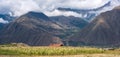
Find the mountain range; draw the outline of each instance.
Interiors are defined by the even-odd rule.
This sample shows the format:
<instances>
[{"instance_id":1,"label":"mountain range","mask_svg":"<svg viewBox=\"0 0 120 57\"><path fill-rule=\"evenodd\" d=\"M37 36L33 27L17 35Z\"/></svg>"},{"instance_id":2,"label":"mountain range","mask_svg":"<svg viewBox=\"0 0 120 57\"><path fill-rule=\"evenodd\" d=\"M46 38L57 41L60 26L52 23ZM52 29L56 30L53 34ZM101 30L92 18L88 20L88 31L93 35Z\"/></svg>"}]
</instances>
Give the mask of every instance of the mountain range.
<instances>
[{"instance_id":1,"label":"mountain range","mask_svg":"<svg viewBox=\"0 0 120 57\"><path fill-rule=\"evenodd\" d=\"M68 17L63 16L49 17L42 13L34 12L30 12L28 13L27 13L23 15L18 18L17 18L8 24L5 25L5 27L2 27L4 28L0 30L0 42L1 44L14 43L24 43L29 45L38 46L47 46L51 44L62 44L63 42L62 43L62 38L66 38L65 37L72 34L76 32L75 30L79 30L80 29L86 25L88 24L88 22L82 19L75 17L72 16Z\"/></svg>"},{"instance_id":2,"label":"mountain range","mask_svg":"<svg viewBox=\"0 0 120 57\"><path fill-rule=\"evenodd\" d=\"M41 12L37 12L31 11L27 13L17 17L5 14L0 14L0 17L2 21L8 21L5 23L0 23L0 44L18 43L24 43L33 46L48 46L52 44L60 44L74 46L92 46L109 47L119 47L120 43L120 24L119 26L120 18L120 6L116 7L112 10L103 12L104 13L99 12L98 14L98 11L101 11L103 8L108 7L107 9L108 9L112 2L108 2L108 3L101 7L96 9L82 10L67 8L59 8L56 10L63 11L63 12L70 11L75 12L82 15L82 17L68 16L61 15L57 16L49 16Z\"/></svg>"}]
</instances>

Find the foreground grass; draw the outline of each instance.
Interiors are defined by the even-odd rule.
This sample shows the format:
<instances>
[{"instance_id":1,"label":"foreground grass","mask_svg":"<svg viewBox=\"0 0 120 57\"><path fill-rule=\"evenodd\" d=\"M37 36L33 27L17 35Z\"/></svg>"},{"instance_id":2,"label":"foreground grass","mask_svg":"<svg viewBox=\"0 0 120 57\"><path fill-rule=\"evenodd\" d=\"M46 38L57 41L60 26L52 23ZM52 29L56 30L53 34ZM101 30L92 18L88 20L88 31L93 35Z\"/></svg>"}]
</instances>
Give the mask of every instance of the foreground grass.
<instances>
[{"instance_id":1,"label":"foreground grass","mask_svg":"<svg viewBox=\"0 0 120 57\"><path fill-rule=\"evenodd\" d=\"M0 47L0 55L73 55L86 54L99 54L104 52L105 51L96 48L92 48L80 47Z\"/></svg>"},{"instance_id":2,"label":"foreground grass","mask_svg":"<svg viewBox=\"0 0 120 57\"><path fill-rule=\"evenodd\" d=\"M30 56L51 56L55 55L53 56L62 55L80 55L83 54L81 55L88 54L115 54L119 55L120 53L120 49L110 50L105 50L97 48L83 47L15 47L17 46L12 47L4 46L5 47L0 47L0 55L19 55L17 56L21 55L25 56L23 55Z\"/></svg>"}]
</instances>

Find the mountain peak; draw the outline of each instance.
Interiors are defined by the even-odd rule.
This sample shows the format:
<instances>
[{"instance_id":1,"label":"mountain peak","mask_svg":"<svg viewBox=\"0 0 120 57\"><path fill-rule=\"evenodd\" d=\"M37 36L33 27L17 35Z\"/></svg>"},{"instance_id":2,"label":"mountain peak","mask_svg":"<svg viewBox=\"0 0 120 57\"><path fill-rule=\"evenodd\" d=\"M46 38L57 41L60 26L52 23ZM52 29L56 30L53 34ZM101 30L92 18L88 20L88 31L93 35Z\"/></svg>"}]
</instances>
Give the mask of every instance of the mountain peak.
<instances>
[{"instance_id":1,"label":"mountain peak","mask_svg":"<svg viewBox=\"0 0 120 57\"><path fill-rule=\"evenodd\" d=\"M29 12L22 16L26 16L30 18L38 18L39 19L40 18L45 20L49 20L49 17L47 16L43 13L39 12L35 12L31 11L32 12Z\"/></svg>"}]
</instances>

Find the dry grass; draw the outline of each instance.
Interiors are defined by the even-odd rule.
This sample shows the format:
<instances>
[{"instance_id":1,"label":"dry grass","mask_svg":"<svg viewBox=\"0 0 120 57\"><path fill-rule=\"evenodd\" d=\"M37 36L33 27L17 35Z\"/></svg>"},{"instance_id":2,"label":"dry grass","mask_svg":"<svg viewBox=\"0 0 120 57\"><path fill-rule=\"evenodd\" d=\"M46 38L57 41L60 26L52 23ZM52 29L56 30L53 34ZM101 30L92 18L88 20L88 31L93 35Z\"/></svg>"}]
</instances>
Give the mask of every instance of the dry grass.
<instances>
[{"instance_id":1,"label":"dry grass","mask_svg":"<svg viewBox=\"0 0 120 57\"><path fill-rule=\"evenodd\" d=\"M1 55L0 57L120 57L120 55L116 55L104 54L87 54L83 55L74 55L62 56L11 56Z\"/></svg>"},{"instance_id":2,"label":"dry grass","mask_svg":"<svg viewBox=\"0 0 120 57\"><path fill-rule=\"evenodd\" d=\"M11 57L9 56L13 57L22 56L23 57L28 56L28 57L30 56L35 57L33 56L38 56L42 57L40 56L45 57L120 57L120 49L110 50L106 50L97 48L85 47L28 47L30 46L25 47L19 46L20 47L13 46L15 47L8 46L10 47L6 46L2 46L1 48L0 46L0 57ZM67 55L71 55L72 56L67 56ZM3 56L4 55L6 56Z\"/></svg>"},{"instance_id":3,"label":"dry grass","mask_svg":"<svg viewBox=\"0 0 120 57\"><path fill-rule=\"evenodd\" d=\"M81 47L0 47L0 54L3 55L73 55L86 54L96 54L103 53L103 50L97 49L99 48L95 48Z\"/></svg>"}]
</instances>

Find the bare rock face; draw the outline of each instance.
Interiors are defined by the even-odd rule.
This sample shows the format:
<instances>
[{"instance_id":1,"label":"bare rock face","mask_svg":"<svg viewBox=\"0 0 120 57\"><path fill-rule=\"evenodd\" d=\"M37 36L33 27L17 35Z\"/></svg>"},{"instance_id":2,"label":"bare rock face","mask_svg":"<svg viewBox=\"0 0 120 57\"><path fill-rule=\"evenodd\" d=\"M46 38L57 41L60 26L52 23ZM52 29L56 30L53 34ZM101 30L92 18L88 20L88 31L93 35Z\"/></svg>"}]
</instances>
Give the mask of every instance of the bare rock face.
<instances>
[{"instance_id":1,"label":"bare rock face","mask_svg":"<svg viewBox=\"0 0 120 57\"><path fill-rule=\"evenodd\" d=\"M4 27L0 32L0 42L1 44L10 43L24 43L29 45L38 46L47 46L51 44L51 43L55 44L56 43L62 43L60 39L58 37L54 36L53 32L57 32L55 33L57 34L58 29L57 29L52 26L51 25L53 24L57 26L58 27L60 26L50 21L50 19L45 15L42 13L30 12L18 18L9 24ZM54 31L55 30L57 31Z\"/></svg>"},{"instance_id":2,"label":"bare rock face","mask_svg":"<svg viewBox=\"0 0 120 57\"><path fill-rule=\"evenodd\" d=\"M120 7L116 7L116 8L110 11L109 11L102 13L94 19L91 23L78 33L73 36L69 38L69 41L77 43L76 42L78 43L75 45L85 45L100 46L108 46L115 47L120 46L120 9L119 9Z\"/></svg>"}]
</instances>

